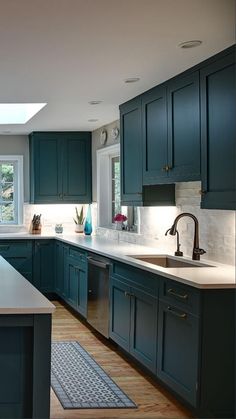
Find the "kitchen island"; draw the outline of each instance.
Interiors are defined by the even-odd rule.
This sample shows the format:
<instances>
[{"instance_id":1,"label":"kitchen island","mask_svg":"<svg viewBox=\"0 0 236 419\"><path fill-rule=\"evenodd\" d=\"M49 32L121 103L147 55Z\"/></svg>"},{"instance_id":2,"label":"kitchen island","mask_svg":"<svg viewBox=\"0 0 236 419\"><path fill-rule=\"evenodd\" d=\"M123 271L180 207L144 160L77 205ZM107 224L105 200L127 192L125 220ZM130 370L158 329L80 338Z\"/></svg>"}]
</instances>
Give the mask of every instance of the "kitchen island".
<instances>
[{"instance_id":1,"label":"kitchen island","mask_svg":"<svg viewBox=\"0 0 236 419\"><path fill-rule=\"evenodd\" d=\"M55 308L47 299L5 260L0 255L0 372L0 418L49 418L50 412L50 371L51 349L51 315Z\"/></svg>"}]
</instances>

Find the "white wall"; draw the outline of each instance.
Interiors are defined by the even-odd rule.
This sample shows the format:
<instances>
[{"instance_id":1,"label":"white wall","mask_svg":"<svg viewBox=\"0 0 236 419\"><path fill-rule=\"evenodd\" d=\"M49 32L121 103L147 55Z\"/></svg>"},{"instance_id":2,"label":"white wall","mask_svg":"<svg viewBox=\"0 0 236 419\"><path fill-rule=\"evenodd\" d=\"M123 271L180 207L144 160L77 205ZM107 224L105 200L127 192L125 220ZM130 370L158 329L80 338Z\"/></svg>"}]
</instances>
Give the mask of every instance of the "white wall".
<instances>
[{"instance_id":1,"label":"white wall","mask_svg":"<svg viewBox=\"0 0 236 419\"><path fill-rule=\"evenodd\" d=\"M29 143L27 135L0 135L0 155L23 155L24 177L24 201L27 202L29 201Z\"/></svg>"}]
</instances>

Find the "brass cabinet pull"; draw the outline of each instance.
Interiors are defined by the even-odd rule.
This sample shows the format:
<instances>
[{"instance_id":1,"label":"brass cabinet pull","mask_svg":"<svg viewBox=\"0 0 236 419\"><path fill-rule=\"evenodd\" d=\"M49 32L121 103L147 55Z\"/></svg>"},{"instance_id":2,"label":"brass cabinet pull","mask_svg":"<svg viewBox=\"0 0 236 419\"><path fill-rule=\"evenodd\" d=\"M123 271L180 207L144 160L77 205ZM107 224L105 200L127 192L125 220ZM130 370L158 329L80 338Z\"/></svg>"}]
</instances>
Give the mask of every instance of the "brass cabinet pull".
<instances>
[{"instance_id":1,"label":"brass cabinet pull","mask_svg":"<svg viewBox=\"0 0 236 419\"><path fill-rule=\"evenodd\" d=\"M205 190L201 190L199 191L200 195L204 196L206 193L206 191Z\"/></svg>"},{"instance_id":2,"label":"brass cabinet pull","mask_svg":"<svg viewBox=\"0 0 236 419\"><path fill-rule=\"evenodd\" d=\"M166 171L167 172L169 170L168 165L165 165L162 169L162 171Z\"/></svg>"},{"instance_id":3,"label":"brass cabinet pull","mask_svg":"<svg viewBox=\"0 0 236 419\"><path fill-rule=\"evenodd\" d=\"M59 198L63 198L63 194L61 192L59 195Z\"/></svg>"},{"instance_id":4,"label":"brass cabinet pull","mask_svg":"<svg viewBox=\"0 0 236 419\"><path fill-rule=\"evenodd\" d=\"M188 296L188 294L181 294L177 293L171 288L167 290L167 294L173 295L175 297L185 300L187 300Z\"/></svg>"},{"instance_id":5,"label":"brass cabinet pull","mask_svg":"<svg viewBox=\"0 0 236 419\"><path fill-rule=\"evenodd\" d=\"M126 291L124 293L125 297L134 297L134 294Z\"/></svg>"},{"instance_id":6,"label":"brass cabinet pull","mask_svg":"<svg viewBox=\"0 0 236 419\"><path fill-rule=\"evenodd\" d=\"M174 310L172 307L168 306L167 309L168 311L177 317L181 319L185 319L187 318L187 314L185 313L180 313Z\"/></svg>"}]
</instances>

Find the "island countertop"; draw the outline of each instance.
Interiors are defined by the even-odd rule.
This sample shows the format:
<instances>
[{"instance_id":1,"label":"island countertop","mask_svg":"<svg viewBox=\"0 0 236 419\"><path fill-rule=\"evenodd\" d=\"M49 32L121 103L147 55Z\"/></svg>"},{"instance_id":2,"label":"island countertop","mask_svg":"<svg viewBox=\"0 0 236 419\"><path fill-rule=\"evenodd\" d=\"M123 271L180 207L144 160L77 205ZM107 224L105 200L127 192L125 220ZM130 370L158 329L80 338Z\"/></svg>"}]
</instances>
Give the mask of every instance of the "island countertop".
<instances>
[{"instance_id":1,"label":"island countertop","mask_svg":"<svg viewBox=\"0 0 236 419\"><path fill-rule=\"evenodd\" d=\"M28 281L7 262L4 258L0 256L0 314L51 314L55 309L54 305L45 297Z\"/></svg>"}]
</instances>

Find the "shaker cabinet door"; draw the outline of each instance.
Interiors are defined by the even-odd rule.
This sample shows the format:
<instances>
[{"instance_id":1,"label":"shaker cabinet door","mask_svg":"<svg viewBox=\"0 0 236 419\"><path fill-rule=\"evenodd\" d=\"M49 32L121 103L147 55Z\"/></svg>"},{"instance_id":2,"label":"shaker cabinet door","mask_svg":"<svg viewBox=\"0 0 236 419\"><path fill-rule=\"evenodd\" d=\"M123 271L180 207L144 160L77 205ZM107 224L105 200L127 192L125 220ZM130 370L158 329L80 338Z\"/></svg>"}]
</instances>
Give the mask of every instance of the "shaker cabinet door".
<instances>
[{"instance_id":1,"label":"shaker cabinet door","mask_svg":"<svg viewBox=\"0 0 236 419\"><path fill-rule=\"evenodd\" d=\"M202 161L202 199L201 208L226 209L236 210L236 148L235 144L236 140L236 78L235 53L224 57L202 69L200 73L201 77L201 126L202 148L201 163Z\"/></svg>"},{"instance_id":2,"label":"shaker cabinet door","mask_svg":"<svg viewBox=\"0 0 236 419\"><path fill-rule=\"evenodd\" d=\"M130 352L133 356L154 373L156 372L157 341L157 308L158 306L157 299L142 291L132 287L131 292L131 320L130 343Z\"/></svg>"},{"instance_id":3,"label":"shaker cabinet door","mask_svg":"<svg viewBox=\"0 0 236 419\"><path fill-rule=\"evenodd\" d=\"M180 76L167 83L168 119L168 165L169 169L168 174L169 181L173 180L175 182L182 181L180 182L189 181L200 180L200 114L199 81L199 72L195 72L182 77Z\"/></svg>"},{"instance_id":4,"label":"shaker cabinet door","mask_svg":"<svg viewBox=\"0 0 236 419\"><path fill-rule=\"evenodd\" d=\"M138 97L126 103L120 107L120 121L121 159L121 201L123 205L138 205L142 200L142 151L141 120L141 99Z\"/></svg>"},{"instance_id":5,"label":"shaker cabinet door","mask_svg":"<svg viewBox=\"0 0 236 419\"><path fill-rule=\"evenodd\" d=\"M116 278L111 278L110 297L110 337L119 345L123 348L129 351L130 327L130 287L115 279Z\"/></svg>"},{"instance_id":6,"label":"shaker cabinet door","mask_svg":"<svg viewBox=\"0 0 236 419\"><path fill-rule=\"evenodd\" d=\"M167 146L167 109L166 86L159 86L142 95L142 125L143 147L143 184L148 185L168 182L167 181L167 170L166 170L168 161L167 156L168 151Z\"/></svg>"},{"instance_id":7,"label":"shaker cabinet door","mask_svg":"<svg viewBox=\"0 0 236 419\"><path fill-rule=\"evenodd\" d=\"M198 375L198 354L199 342L198 337L199 321L197 317L174 306L161 302L159 306L158 327L158 353L157 376L175 392L192 405L196 407L197 403Z\"/></svg>"}]
</instances>

